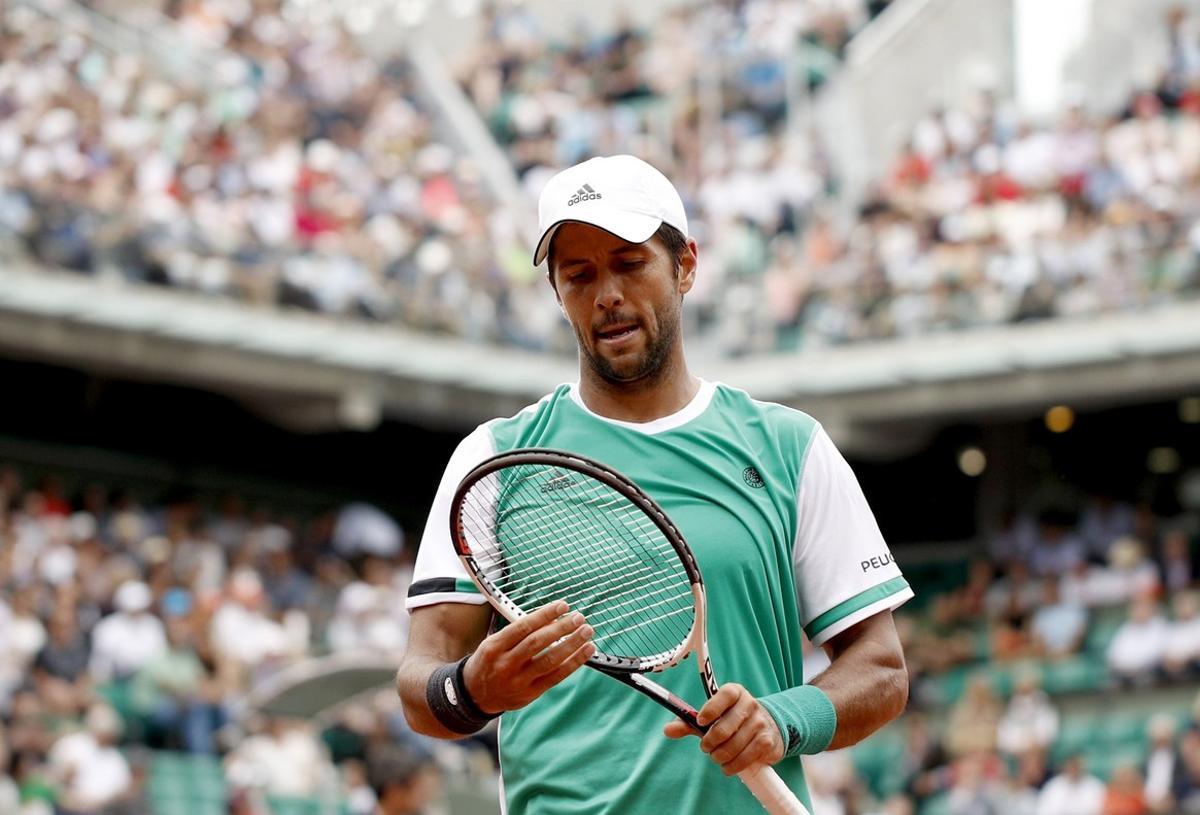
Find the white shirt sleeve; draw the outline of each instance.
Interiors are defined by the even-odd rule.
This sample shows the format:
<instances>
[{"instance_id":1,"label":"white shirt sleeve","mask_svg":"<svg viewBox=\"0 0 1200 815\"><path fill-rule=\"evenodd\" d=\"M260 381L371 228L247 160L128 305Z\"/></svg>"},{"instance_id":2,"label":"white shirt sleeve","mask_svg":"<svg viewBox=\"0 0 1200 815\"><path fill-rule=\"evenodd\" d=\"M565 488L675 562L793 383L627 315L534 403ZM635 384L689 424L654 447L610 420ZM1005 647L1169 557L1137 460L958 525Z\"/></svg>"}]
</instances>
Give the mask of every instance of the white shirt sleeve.
<instances>
[{"instance_id":1,"label":"white shirt sleeve","mask_svg":"<svg viewBox=\"0 0 1200 815\"><path fill-rule=\"evenodd\" d=\"M483 604L488 601L478 591L459 560L450 536L449 523L450 507L455 491L462 480L476 465L495 454L494 441L486 425L482 425L462 440L448 462L429 514L417 555L412 582L409 588L405 607L409 610L423 606L446 602Z\"/></svg>"},{"instance_id":2,"label":"white shirt sleeve","mask_svg":"<svg viewBox=\"0 0 1200 815\"><path fill-rule=\"evenodd\" d=\"M818 425L810 441L798 491L797 535L793 548L793 566L802 626L812 642L819 646L847 628L879 612L896 608L914 595L891 555L854 474L823 428Z\"/></svg>"}]
</instances>

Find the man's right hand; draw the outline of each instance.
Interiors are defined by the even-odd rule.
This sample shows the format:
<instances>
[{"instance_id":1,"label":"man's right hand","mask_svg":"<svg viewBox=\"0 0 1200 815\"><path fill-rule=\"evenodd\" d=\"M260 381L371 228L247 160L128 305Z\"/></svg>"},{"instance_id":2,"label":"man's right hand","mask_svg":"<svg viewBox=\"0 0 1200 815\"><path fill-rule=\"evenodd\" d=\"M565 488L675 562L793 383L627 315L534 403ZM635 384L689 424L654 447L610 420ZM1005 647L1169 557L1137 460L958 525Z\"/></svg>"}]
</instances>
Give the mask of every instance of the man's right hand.
<instances>
[{"instance_id":1,"label":"man's right hand","mask_svg":"<svg viewBox=\"0 0 1200 815\"><path fill-rule=\"evenodd\" d=\"M591 640L593 630L579 612L570 612L566 602L557 600L521 618L483 640L464 665L463 680L476 705L486 713L497 714L525 706L583 665L597 651Z\"/></svg>"}]
</instances>

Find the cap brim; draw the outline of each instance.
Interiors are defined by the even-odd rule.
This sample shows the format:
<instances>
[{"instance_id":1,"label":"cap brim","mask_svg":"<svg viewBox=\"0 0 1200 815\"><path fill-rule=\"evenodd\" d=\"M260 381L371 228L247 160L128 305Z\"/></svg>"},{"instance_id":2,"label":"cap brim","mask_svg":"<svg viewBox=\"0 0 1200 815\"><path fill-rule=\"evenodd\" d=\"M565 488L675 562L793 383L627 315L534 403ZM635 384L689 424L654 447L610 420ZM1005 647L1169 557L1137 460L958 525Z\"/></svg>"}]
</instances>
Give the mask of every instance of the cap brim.
<instances>
[{"instance_id":1,"label":"cap brim","mask_svg":"<svg viewBox=\"0 0 1200 815\"><path fill-rule=\"evenodd\" d=\"M654 216L635 213L624 212L618 214L608 213L603 224L583 218L562 219L553 223L544 230L538 242L533 258L533 266L538 266L546 259L550 243L558 228L567 223L579 223L598 228L630 243L643 243L651 238L662 224L662 220Z\"/></svg>"}]
</instances>

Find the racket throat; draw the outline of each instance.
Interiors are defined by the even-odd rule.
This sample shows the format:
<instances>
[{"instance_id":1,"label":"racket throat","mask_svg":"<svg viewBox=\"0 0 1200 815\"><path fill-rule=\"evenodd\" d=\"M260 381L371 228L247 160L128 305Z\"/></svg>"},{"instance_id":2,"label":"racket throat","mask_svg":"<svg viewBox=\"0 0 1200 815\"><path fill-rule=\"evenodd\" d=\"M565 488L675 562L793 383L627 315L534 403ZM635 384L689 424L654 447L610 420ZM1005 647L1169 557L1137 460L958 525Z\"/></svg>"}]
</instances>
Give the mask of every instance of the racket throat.
<instances>
[{"instance_id":1,"label":"racket throat","mask_svg":"<svg viewBox=\"0 0 1200 815\"><path fill-rule=\"evenodd\" d=\"M659 684L648 679L642 675L635 674L611 674L645 694L697 730L702 733L707 732L708 727L699 725L697 718L699 712L685 701Z\"/></svg>"}]
</instances>

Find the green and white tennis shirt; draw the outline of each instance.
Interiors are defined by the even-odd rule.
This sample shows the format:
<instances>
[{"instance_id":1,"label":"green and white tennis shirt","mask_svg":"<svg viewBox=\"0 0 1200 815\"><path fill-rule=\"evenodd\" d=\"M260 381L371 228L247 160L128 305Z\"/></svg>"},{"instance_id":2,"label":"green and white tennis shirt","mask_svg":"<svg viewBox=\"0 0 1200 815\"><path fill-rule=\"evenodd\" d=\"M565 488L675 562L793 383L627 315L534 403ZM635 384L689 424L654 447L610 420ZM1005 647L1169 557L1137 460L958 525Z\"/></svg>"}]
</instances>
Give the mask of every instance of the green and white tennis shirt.
<instances>
[{"instance_id":1,"label":"green and white tennis shirt","mask_svg":"<svg viewBox=\"0 0 1200 815\"><path fill-rule=\"evenodd\" d=\"M576 385L564 385L513 417L484 423L461 442L447 466L424 532L407 603L409 609L443 602L484 603L454 552L449 533L449 509L454 490L470 469L495 453L522 447L556 448L592 457L627 475L663 507L693 549L705 583L709 607L708 636L717 682L738 682L758 697L802 684L802 631L818 646L860 620L902 604L913 595L890 553L854 475L821 426L804 412L751 399L744 391L704 381L694 399L678 413L642 425L599 417L583 404ZM502 714L499 734L503 804L510 815L666 815L670 813L759 813L761 806L738 780L725 777L693 739L671 741L660 734L670 714L651 700L596 671L582 669L523 709ZM695 666L689 660L654 677L698 709L706 698ZM782 778L807 803L808 795L799 759L788 759L775 766Z\"/></svg>"}]
</instances>

